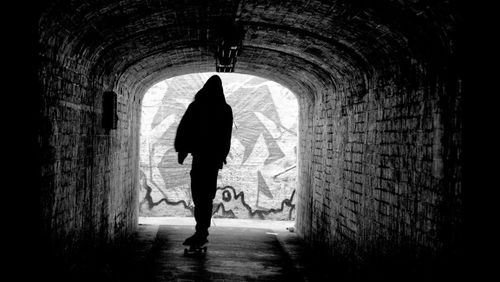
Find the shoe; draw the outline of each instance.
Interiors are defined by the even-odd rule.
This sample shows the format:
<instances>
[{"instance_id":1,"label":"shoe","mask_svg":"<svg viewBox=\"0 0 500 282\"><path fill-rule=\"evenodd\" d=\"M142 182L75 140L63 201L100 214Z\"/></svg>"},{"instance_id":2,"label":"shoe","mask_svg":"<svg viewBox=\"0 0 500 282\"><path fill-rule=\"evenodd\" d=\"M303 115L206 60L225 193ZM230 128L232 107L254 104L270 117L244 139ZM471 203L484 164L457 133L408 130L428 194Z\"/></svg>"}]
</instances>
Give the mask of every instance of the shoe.
<instances>
[{"instance_id":1,"label":"shoe","mask_svg":"<svg viewBox=\"0 0 500 282\"><path fill-rule=\"evenodd\" d=\"M209 241L205 238L207 237L202 237L199 235L195 233L195 234L188 238L183 242L183 245L190 245L188 246L198 245L200 246L208 242Z\"/></svg>"},{"instance_id":2,"label":"shoe","mask_svg":"<svg viewBox=\"0 0 500 282\"><path fill-rule=\"evenodd\" d=\"M183 243L183 245L192 245L193 243L196 239L197 235L195 234L190 237L186 239L185 240Z\"/></svg>"}]
</instances>

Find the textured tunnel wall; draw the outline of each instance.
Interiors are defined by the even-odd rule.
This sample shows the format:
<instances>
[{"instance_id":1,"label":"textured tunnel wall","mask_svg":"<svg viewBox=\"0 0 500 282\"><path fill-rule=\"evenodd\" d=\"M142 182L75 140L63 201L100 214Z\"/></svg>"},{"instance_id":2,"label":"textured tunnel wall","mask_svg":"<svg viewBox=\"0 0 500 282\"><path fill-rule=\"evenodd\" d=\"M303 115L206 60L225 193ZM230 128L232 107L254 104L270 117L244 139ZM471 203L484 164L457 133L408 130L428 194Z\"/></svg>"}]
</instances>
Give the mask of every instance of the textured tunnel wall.
<instances>
[{"instance_id":1,"label":"textured tunnel wall","mask_svg":"<svg viewBox=\"0 0 500 282\"><path fill-rule=\"evenodd\" d=\"M314 104L312 142L313 150L310 189L303 189L298 202L302 207L301 217L298 221L299 232L311 241L330 250L334 253L357 262L372 263L381 258L400 259L408 255L413 259L441 255L444 250L455 250L461 244L460 237L462 201L460 155L461 129L460 96L459 80L445 78L437 81L427 76L412 87L389 80L378 80L374 86L367 89L348 89L319 97Z\"/></svg>"},{"instance_id":2,"label":"textured tunnel wall","mask_svg":"<svg viewBox=\"0 0 500 282\"><path fill-rule=\"evenodd\" d=\"M189 73L214 71L214 43L217 38L216 22L220 17L235 19L244 26L243 51L238 58L236 71L268 78L286 86L297 95L299 103L299 124L297 230L311 243L327 247L329 252L357 261L369 261L370 257L389 256L404 252L410 255L437 254L451 248L460 240L462 202L461 181L461 134L460 11L451 1L280 1L216 1L210 2L126 1L55 1L48 5L40 21L41 68L40 77L43 87L41 143L45 161L42 167L45 225L52 241L68 246L91 238L98 241L131 231L135 223L138 155L139 113L142 96L152 84L166 78ZM101 127L101 94L113 89L119 96L119 128L107 134Z\"/></svg>"},{"instance_id":3,"label":"textured tunnel wall","mask_svg":"<svg viewBox=\"0 0 500 282\"><path fill-rule=\"evenodd\" d=\"M117 112L118 122L117 129L107 130L103 128L103 92L110 89L105 84L105 77L94 78L91 74L88 62L83 54L71 49L64 50L58 49L68 34L61 34L60 37L41 42L39 79L42 91L41 126L39 130L39 145L42 152L41 182L41 195L42 231L56 256L70 256L76 254L87 248L92 248L103 245L118 238L125 237L135 230L137 220L138 150L138 136L140 112L139 100L127 89L114 89L117 94ZM42 21L40 38L44 39L46 26Z\"/></svg>"},{"instance_id":4,"label":"textured tunnel wall","mask_svg":"<svg viewBox=\"0 0 500 282\"><path fill-rule=\"evenodd\" d=\"M50 239L57 249L66 250L82 244L92 246L103 243L117 236L133 231L137 220L137 197L136 193L138 166L137 153L140 103L133 101L133 96L123 90L118 96L118 129L107 132L102 126L102 89L90 84L85 72L65 67L45 56L45 64L40 76L44 91L40 148L44 153L42 172L42 210L45 230L50 233Z\"/></svg>"},{"instance_id":5,"label":"textured tunnel wall","mask_svg":"<svg viewBox=\"0 0 500 282\"><path fill-rule=\"evenodd\" d=\"M457 38L443 38L450 26L433 26L429 25L417 27L430 32L417 39L406 33L406 50L399 50L392 45L374 47L380 54L365 52L368 64L359 68L336 83L334 89L328 88L316 92L311 115L302 122L307 123L306 148L311 150L311 154L304 155L305 163L312 162L311 168L303 167L300 187L304 188L299 195L297 229L307 240L334 255L364 265L376 264L383 268L387 262L395 263L412 262L417 259L431 265L437 260L446 261L458 253L463 243L462 222L463 203L461 155L462 113L462 95ZM396 16L400 26L405 26L402 16Z\"/></svg>"}]
</instances>

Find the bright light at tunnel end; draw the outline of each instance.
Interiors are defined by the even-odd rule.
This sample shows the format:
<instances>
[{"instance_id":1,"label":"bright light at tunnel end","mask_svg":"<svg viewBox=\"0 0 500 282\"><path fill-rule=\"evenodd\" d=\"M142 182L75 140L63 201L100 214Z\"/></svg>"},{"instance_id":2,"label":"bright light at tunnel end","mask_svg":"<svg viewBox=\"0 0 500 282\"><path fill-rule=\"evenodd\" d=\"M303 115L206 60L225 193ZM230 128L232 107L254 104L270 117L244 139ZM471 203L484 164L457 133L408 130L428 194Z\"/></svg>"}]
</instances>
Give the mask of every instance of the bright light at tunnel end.
<instances>
[{"instance_id":1,"label":"bright light at tunnel end","mask_svg":"<svg viewBox=\"0 0 500 282\"><path fill-rule=\"evenodd\" d=\"M287 88L275 82L263 78L245 74L208 72L184 75L167 79L152 86L144 96L142 107L141 126L141 148L140 157L141 183L146 183L149 190L141 189L140 202L144 203L146 199L152 199L152 205L140 205L140 216L190 216L189 209L192 205L189 186L190 158L182 167L176 163L176 155L173 144L178 123L188 105L192 102L195 94L211 76L216 74L221 77L226 100L233 110L234 122L230 153L225 167L221 170L215 204L224 205L224 212L218 216L242 219L259 218L282 220L294 220L295 214L297 168L298 103L295 95ZM236 197L241 194L245 197Z\"/></svg>"}]
</instances>

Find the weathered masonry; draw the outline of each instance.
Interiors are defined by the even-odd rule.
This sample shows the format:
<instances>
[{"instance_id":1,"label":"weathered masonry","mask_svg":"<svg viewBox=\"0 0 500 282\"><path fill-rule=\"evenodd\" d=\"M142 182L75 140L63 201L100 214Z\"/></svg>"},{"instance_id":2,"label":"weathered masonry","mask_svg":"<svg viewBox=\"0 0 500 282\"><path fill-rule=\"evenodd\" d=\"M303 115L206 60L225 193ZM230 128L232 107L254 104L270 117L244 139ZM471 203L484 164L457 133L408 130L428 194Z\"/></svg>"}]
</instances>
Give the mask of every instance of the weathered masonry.
<instances>
[{"instance_id":1,"label":"weathered masonry","mask_svg":"<svg viewBox=\"0 0 500 282\"><path fill-rule=\"evenodd\" d=\"M38 139L41 158L41 198L42 230L53 251L62 256L70 256L80 249L115 242L133 232L137 224L139 175L139 142L141 101L146 90L158 81L183 74L214 71L216 43L220 41L220 21L234 23L241 27L241 48L234 71L264 77L284 85L296 94L299 104L298 180L296 231L312 245L325 247L332 255L363 264L383 258L404 258L413 259L445 257L460 247L463 206L462 175L462 80L460 28L462 17L455 1L401 1L391 0L369 1L262 1L258 0L174 1L94 1L76 0L72 1L46 1L38 20L40 106ZM116 93L116 105L104 106L104 93ZM108 117L107 111L114 106L117 112Z\"/></svg>"}]
</instances>

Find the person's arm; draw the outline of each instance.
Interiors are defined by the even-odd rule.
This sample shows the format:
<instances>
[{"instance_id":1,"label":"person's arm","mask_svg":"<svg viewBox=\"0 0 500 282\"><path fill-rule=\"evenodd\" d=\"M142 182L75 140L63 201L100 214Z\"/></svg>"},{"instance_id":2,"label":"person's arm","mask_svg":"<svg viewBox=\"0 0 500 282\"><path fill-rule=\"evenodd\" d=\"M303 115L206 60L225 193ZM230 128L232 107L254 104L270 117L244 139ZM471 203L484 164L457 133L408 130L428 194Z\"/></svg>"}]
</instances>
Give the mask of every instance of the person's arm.
<instances>
[{"instance_id":1,"label":"person's arm","mask_svg":"<svg viewBox=\"0 0 500 282\"><path fill-rule=\"evenodd\" d=\"M186 152L178 152L178 163L182 165L183 163L183 162L187 156L188 153Z\"/></svg>"},{"instance_id":2,"label":"person's arm","mask_svg":"<svg viewBox=\"0 0 500 282\"><path fill-rule=\"evenodd\" d=\"M183 165L183 162L187 156L188 152L190 152L190 137L189 130L191 130L192 124L192 108L191 103L187 109L182 118L177 129L174 145L175 151L178 152L178 163Z\"/></svg>"},{"instance_id":3,"label":"person's arm","mask_svg":"<svg viewBox=\"0 0 500 282\"><path fill-rule=\"evenodd\" d=\"M231 144L232 131L233 121L233 115L232 110L230 106L228 106L227 115L224 121L223 142L222 153L221 151L223 158L223 163L226 164L226 158L229 153Z\"/></svg>"}]
</instances>

